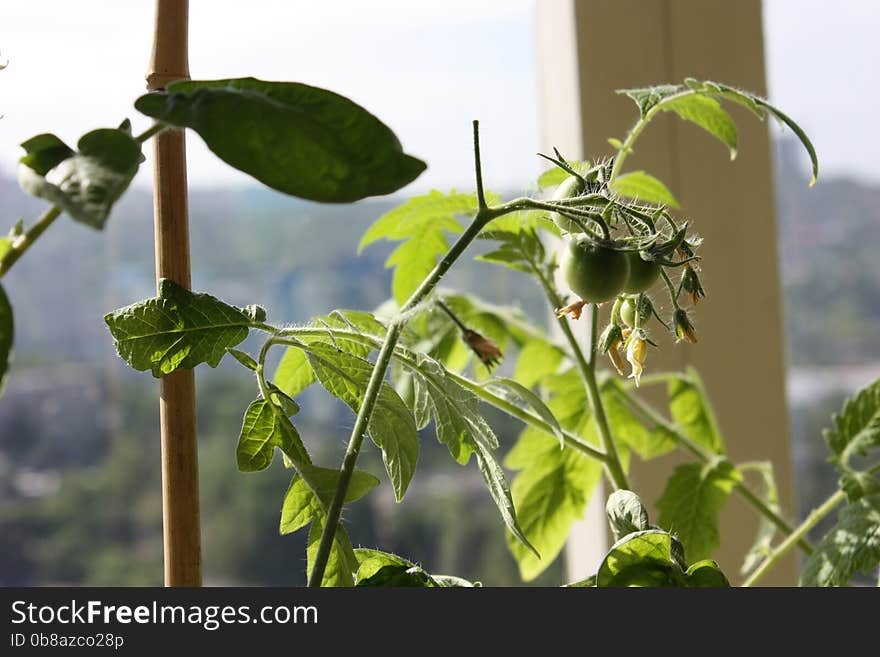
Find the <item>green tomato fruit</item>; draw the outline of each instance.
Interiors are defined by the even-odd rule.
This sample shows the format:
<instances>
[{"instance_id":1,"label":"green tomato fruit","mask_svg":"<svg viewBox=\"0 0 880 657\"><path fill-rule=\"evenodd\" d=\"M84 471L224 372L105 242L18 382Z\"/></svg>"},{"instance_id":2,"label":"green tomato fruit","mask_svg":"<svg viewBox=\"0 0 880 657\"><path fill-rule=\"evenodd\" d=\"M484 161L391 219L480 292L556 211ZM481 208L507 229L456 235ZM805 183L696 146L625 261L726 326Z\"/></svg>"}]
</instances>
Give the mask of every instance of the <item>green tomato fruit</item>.
<instances>
[{"instance_id":1,"label":"green tomato fruit","mask_svg":"<svg viewBox=\"0 0 880 657\"><path fill-rule=\"evenodd\" d=\"M619 316L621 320L626 326L631 327L635 326L636 304L635 300L631 298L627 298L621 305L619 311Z\"/></svg>"},{"instance_id":2,"label":"green tomato fruit","mask_svg":"<svg viewBox=\"0 0 880 657\"><path fill-rule=\"evenodd\" d=\"M629 276L623 288L623 291L630 294L635 294L647 291L656 281L660 274L660 265L653 262L649 262L643 259L638 252L627 252L626 254L629 265Z\"/></svg>"},{"instance_id":3,"label":"green tomato fruit","mask_svg":"<svg viewBox=\"0 0 880 657\"><path fill-rule=\"evenodd\" d=\"M572 291L586 301L598 303L610 300L620 294L629 275L629 264L625 253L595 243L585 236L580 236L569 240L564 250L560 265L565 280Z\"/></svg>"},{"instance_id":4,"label":"green tomato fruit","mask_svg":"<svg viewBox=\"0 0 880 657\"><path fill-rule=\"evenodd\" d=\"M576 197L583 191L583 185L581 180L574 176L568 176L557 188L552 198L555 201L564 200ZM561 230L574 234L583 232L580 226L569 218L562 215L556 212L551 212L550 217Z\"/></svg>"}]
</instances>

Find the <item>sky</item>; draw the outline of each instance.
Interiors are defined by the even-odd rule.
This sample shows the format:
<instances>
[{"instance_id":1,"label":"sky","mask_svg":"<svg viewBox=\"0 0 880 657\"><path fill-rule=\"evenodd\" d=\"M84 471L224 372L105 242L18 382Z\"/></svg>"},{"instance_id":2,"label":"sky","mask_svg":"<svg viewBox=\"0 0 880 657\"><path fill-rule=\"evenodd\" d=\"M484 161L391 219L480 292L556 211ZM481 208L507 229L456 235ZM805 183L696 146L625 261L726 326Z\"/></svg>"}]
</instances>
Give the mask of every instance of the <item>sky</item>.
<instances>
[{"instance_id":1,"label":"sky","mask_svg":"<svg viewBox=\"0 0 880 657\"><path fill-rule=\"evenodd\" d=\"M255 0L247 4L228 0L190 0L190 69L194 79L252 76L264 79L295 80L332 89L370 109L397 132L407 152L429 161L429 170L410 190L472 186L470 121L481 118L484 170L489 188L523 187L543 167L534 155L539 143L534 20L534 0L444 0L440 2L413 2L409 0ZM11 173L20 154L19 142L41 132L54 132L70 143L92 128L116 125L129 116L137 132L149 126L148 120L134 111L132 101L142 93L151 44L153 4L152 0L3 0L0 18L0 61L10 63L0 76L0 171ZM849 175L880 184L880 166L872 118L880 97L872 69L880 59L876 30L880 20L880 1L842 0L832 6L824 0L764 0L770 97L800 120L816 143L825 175ZM252 184L252 180L217 161L194 134L189 140L189 179L192 186ZM143 167L135 184L150 185L149 168Z\"/></svg>"}]
</instances>

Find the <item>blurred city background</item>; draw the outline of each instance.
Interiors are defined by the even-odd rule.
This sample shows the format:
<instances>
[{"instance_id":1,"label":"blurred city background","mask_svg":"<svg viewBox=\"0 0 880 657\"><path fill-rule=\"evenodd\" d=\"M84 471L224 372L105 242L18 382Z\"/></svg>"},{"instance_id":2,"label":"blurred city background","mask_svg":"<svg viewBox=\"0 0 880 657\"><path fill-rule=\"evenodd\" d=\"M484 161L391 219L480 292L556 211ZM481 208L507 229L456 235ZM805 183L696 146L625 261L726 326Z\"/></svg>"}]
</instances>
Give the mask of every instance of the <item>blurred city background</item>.
<instances>
[{"instance_id":1,"label":"blurred city background","mask_svg":"<svg viewBox=\"0 0 880 657\"><path fill-rule=\"evenodd\" d=\"M162 578L157 382L147 374L132 372L117 358L101 317L116 308L154 294L151 178L146 165L102 233L61 220L3 281L15 309L16 339L12 371L0 404L0 585L159 585ZM880 259L880 170L870 109L877 106L868 63L879 59L874 33L880 13L877 4L852 0L828 9L825 3L765 0L765 32L770 99L795 115L816 143L824 171L817 187L807 189L804 158L794 143L774 129L775 180L788 361L787 387L799 514L804 514L836 487L820 432L845 395L880 375ZM429 161L429 173L406 192L471 187L470 118L483 119L486 183L499 194L520 194L539 173L533 2L445 2L443 13L415 7L432 3L375 2L367 13L354 2L255 3L246 10L259 25L244 24L231 4L192 0L191 69L197 78L251 75L268 79L297 79L336 90L366 105L396 130L408 151ZM191 138L190 215L194 287L237 305L261 303L275 321L300 323L334 308L374 308L388 297L390 273L382 267L390 248L376 247L356 256L356 246L366 226L405 197L370 200L350 206L323 206L285 198L213 163L196 136ZM73 142L80 133L133 116L136 131L146 126L129 105L142 90L150 39L152 5L93 1L78 3L79 21L68 3L9 3L0 26L0 62L8 60L0 85L0 229L37 216L44 205L20 191L13 175L19 141L50 130ZM234 450L243 411L256 394L254 379L228 358L216 369L197 369L205 584L294 585L305 583L304 532L282 537L277 532L280 504L290 479L279 460L265 473L243 474L235 469ZM496 511L474 468L461 469L431 436L424 441L419 471L405 503L396 506L387 485L345 513L354 541L420 560L430 572L452 573L493 585L520 584ZM544 301L513 272L464 260L447 282L496 303L518 305L533 317L546 318ZM335 463L354 419L349 409L312 388L303 395L298 427L313 448ZM504 446L510 446L520 427L493 415L492 422ZM564 576L560 558L535 584L559 584ZM375 449L366 451L366 468L382 473Z\"/></svg>"}]
</instances>

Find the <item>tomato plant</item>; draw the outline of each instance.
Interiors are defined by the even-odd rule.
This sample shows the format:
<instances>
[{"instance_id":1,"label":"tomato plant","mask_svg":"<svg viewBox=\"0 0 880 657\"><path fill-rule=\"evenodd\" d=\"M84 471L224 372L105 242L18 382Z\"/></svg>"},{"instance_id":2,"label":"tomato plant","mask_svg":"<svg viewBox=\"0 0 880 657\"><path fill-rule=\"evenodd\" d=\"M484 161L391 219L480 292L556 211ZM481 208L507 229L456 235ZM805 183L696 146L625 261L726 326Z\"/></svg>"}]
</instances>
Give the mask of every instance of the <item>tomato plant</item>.
<instances>
[{"instance_id":1,"label":"tomato plant","mask_svg":"<svg viewBox=\"0 0 880 657\"><path fill-rule=\"evenodd\" d=\"M403 500L415 479L421 441L430 430L460 466L474 462L508 532L508 543L524 579L533 579L559 554L572 526L603 478L613 490L605 506L615 542L582 586L728 586L729 578L711 557L719 542L717 516L731 494L738 495L762 517L760 531L743 567L746 585L755 584L788 551L797 547L808 556L801 580L804 585L842 585L880 563L876 537L880 531L880 465L865 459L880 445L880 381L846 403L826 436L842 486L797 528L789 524L778 507L771 465L733 462L696 371L646 373L650 350L661 346L661 326L677 341L696 342L696 329L681 296L694 304L706 294L700 279L699 237L669 208L667 188L643 172L621 173L639 135L659 112L670 111L706 130L734 150L736 129L720 101L730 101L787 124L803 142L817 176L817 158L809 140L791 118L756 95L720 83L688 79L682 83L622 91L637 104L638 119L610 158L570 163L557 150L538 186L557 189L549 199L525 196L504 201L483 188L478 125L474 122L476 192L433 192L412 198L378 219L361 238L360 250L382 239L400 243L386 264L393 269L391 299L380 312L338 309L297 327L274 319L260 306L237 307L164 279L157 295L108 313L104 319L120 357L134 369L159 377L205 364L214 368L228 353L256 379L257 397L244 407L234 460L239 471L258 472L280 461L292 474L281 505L280 533L309 530L307 569L311 586L471 586L459 577L430 573L409 559L372 549L356 548L340 520L343 508L370 494L381 481L356 467L367 436L380 452L394 498ZM23 188L51 205L28 229L18 223L0 243L0 276L6 273L62 214L100 231L140 165L142 144L163 130L195 130L221 159L280 192L323 202L348 202L397 190L416 178L425 168L379 119L343 96L304 84L246 79L179 82L137 100L134 108L155 122L138 135L129 121L87 133L74 148L48 133L24 141L18 176ZM493 245L479 259L524 273L544 292L563 336L554 339L541 324L463 292L437 289L440 281L478 238ZM355 417L341 465L317 464L295 423L301 392L317 384L349 406ZM648 460L677 449L691 457L672 471L652 522L628 478L629 454ZM503 462L515 475L511 483L498 455L502 443L482 413L487 405L520 421L524 429ZM13 340L13 310L0 287L0 364L4 372ZM808 530L843 504L837 523L817 546L805 541ZM665 385L666 409L660 409L640 395L639 385ZM591 342L584 350L571 328L586 308ZM629 367L631 382L599 370L597 354L606 353L619 373ZM266 338L255 355L239 349L246 337L257 332ZM510 378L491 375L501 358L516 361ZM743 477L748 470L760 471L764 485L757 491ZM284 352L278 368L270 368L267 358L273 348ZM664 284L659 298L647 293L658 279ZM494 335L479 332L489 316ZM567 287L556 286L559 267ZM466 351L449 348L460 339Z\"/></svg>"}]
</instances>

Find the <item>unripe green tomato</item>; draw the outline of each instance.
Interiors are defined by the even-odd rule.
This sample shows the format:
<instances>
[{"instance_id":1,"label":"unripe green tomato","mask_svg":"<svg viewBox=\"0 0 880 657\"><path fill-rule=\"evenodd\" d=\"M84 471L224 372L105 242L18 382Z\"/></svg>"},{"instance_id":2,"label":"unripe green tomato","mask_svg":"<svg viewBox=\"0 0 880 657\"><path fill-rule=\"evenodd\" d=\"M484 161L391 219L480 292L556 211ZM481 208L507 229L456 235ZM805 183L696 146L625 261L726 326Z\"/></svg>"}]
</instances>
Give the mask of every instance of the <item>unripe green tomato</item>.
<instances>
[{"instance_id":1,"label":"unripe green tomato","mask_svg":"<svg viewBox=\"0 0 880 657\"><path fill-rule=\"evenodd\" d=\"M623 291L630 294L635 294L647 291L656 281L660 274L660 267L657 263L645 261L638 252L626 252L626 254L629 264L629 276L624 286Z\"/></svg>"},{"instance_id":2,"label":"unripe green tomato","mask_svg":"<svg viewBox=\"0 0 880 657\"><path fill-rule=\"evenodd\" d=\"M621 320L626 326L631 327L635 325L636 304L635 300L631 298L627 298L621 305L619 311L619 316Z\"/></svg>"},{"instance_id":3,"label":"unripe green tomato","mask_svg":"<svg viewBox=\"0 0 880 657\"><path fill-rule=\"evenodd\" d=\"M629 274L629 264L625 253L595 243L585 236L579 236L570 239L564 249L560 264L561 270L565 280L572 291L586 301L598 303L610 300L620 294Z\"/></svg>"},{"instance_id":4,"label":"unripe green tomato","mask_svg":"<svg viewBox=\"0 0 880 657\"><path fill-rule=\"evenodd\" d=\"M557 188L551 200L558 201L573 198L579 195L583 190L583 185L581 180L574 176L568 176ZM580 226L569 218L562 215L556 212L551 212L550 217L557 225L562 230L571 233L581 233L583 232Z\"/></svg>"}]
</instances>

